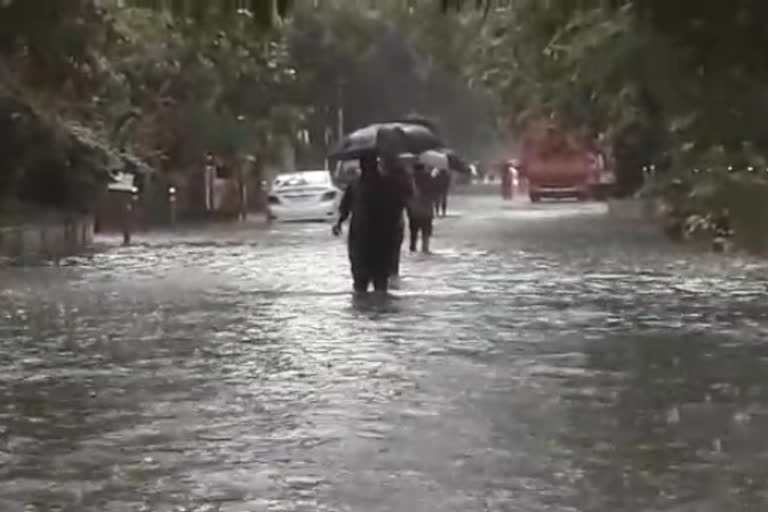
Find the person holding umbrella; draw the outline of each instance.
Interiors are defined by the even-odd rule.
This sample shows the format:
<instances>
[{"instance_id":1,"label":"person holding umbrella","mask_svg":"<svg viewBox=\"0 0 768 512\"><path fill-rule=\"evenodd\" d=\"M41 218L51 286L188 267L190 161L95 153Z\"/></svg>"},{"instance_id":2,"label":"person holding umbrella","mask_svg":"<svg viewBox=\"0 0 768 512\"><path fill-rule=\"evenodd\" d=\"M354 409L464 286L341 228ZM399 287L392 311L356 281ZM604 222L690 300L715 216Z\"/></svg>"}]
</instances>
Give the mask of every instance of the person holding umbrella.
<instances>
[{"instance_id":1,"label":"person holding umbrella","mask_svg":"<svg viewBox=\"0 0 768 512\"><path fill-rule=\"evenodd\" d=\"M451 149L443 148L441 149L424 151L420 156L419 160L426 165L437 169L433 177L435 181L434 186L435 206L435 215L447 216L447 198L451 185L453 172L464 175L471 176L474 174L473 168L460 157Z\"/></svg>"},{"instance_id":2,"label":"person holding umbrella","mask_svg":"<svg viewBox=\"0 0 768 512\"><path fill-rule=\"evenodd\" d=\"M430 253L430 239L433 233L435 194L436 181L423 164L419 163L414 166L414 173L415 195L410 202L407 208L410 236L410 252L416 252L419 236L421 234L421 247L423 253Z\"/></svg>"},{"instance_id":3,"label":"person holding umbrella","mask_svg":"<svg viewBox=\"0 0 768 512\"><path fill-rule=\"evenodd\" d=\"M359 293L365 293L371 284L376 292L388 292L390 275L396 270L399 260L399 251L403 236L403 210L413 194L412 181L397 157L401 152L403 134L394 129L381 129L377 136L377 151L364 153L360 158L360 177L348 186L342 199L338 219L333 228L333 234L339 236L344 222L351 216L347 243L354 290Z\"/></svg>"}]
</instances>

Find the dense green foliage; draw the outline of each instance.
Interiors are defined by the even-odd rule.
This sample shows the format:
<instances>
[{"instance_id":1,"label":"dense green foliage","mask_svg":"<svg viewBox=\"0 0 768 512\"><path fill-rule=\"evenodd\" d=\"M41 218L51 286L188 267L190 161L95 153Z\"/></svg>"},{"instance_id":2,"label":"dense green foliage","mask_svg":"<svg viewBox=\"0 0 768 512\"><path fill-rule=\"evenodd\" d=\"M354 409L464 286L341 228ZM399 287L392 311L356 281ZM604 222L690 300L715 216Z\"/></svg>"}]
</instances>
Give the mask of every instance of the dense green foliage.
<instances>
[{"instance_id":1,"label":"dense green foliage","mask_svg":"<svg viewBox=\"0 0 768 512\"><path fill-rule=\"evenodd\" d=\"M462 64L449 56L450 49L467 37L455 18L438 16L437 2L421 2L417 8L401 0L373 2L374 7L367 9L349 2L323 2L321 7L314 7L311 1L297 2L292 17L284 26L293 65L297 71L300 85L299 96L307 107L306 125L317 157L328 149L326 142L336 140L338 106L344 107L344 128L352 129L371 123L417 114L431 119L439 126L445 139L472 156L486 156L495 143L495 120L489 95L485 91L469 89L458 70L450 70L446 64Z\"/></svg>"},{"instance_id":2,"label":"dense green foliage","mask_svg":"<svg viewBox=\"0 0 768 512\"><path fill-rule=\"evenodd\" d=\"M204 0L128 0L130 5L137 7L172 13L176 18L186 22L190 22L198 26L205 25L230 26L240 20L263 27L268 27L287 14L293 4L293 0L220 0L216 1Z\"/></svg>"},{"instance_id":3,"label":"dense green foliage","mask_svg":"<svg viewBox=\"0 0 768 512\"><path fill-rule=\"evenodd\" d=\"M67 131L72 122L89 128L93 136L118 149L140 155L158 170L175 172L196 168L209 150L225 160L252 154L261 164L277 159L286 142L298 147L301 165L321 166L329 146L337 140L338 113L342 109L347 130L370 122L417 113L432 117L444 128L445 136L465 148L483 152L493 138L493 117L487 95L467 89L460 75L433 63L432 49L442 44L422 34L423 11L414 11L413 2L385 1L357 5L335 1L239 1L63 0L59 2L13 0L0 6L0 67L0 81L5 93L35 112L45 112L45 121ZM3 169L9 182L20 183L11 176L30 174L25 163L16 162L13 169ZM458 30L452 17L441 17L441 25ZM19 196L17 190L4 186L0 197ZM439 12L439 2L428 2L431 15ZM443 42L452 35L443 31Z\"/></svg>"},{"instance_id":4,"label":"dense green foliage","mask_svg":"<svg viewBox=\"0 0 768 512\"><path fill-rule=\"evenodd\" d=\"M629 125L643 124L666 136L671 157L691 156L695 161L712 148L721 145L735 156L741 152L743 141L750 141L760 148L765 148L765 136L759 128L767 106L762 84L766 78L766 64L761 56L768 35L763 27L766 10L762 3L747 0L727 3L682 1L678 2L582 0L578 2L556 2L521 0L493 12L478 42L474 62L486 85L497 91L513 115L532 109L561 116L567 124L587 124L595 131L620 131Z\"/></svg>"},{"instance_id":5,"label":"dense green foliage","mask_svg":"<svg viewBox=\"0 0 768 512\"><path fill-rule=\"evenodd\" d=\"M318 165L338 134L339 111L343 109L345 129L417 112L436 121L446 138L472 157L493 158L512 150L514 141L529 120L546 117L560 123L572 137L599 138L614 155L623 193L634 193L642 182L642 167L654 163L661 179L682 177L689 182L698 210L730 203L718 195L739 173L727 173L727 167L761 169L737 178L753 182L764 181L768 140L760 125L768 112L767 65L761 54L768 41L764 23L768 8L756 0L713 2L642 0L463 0L272 1L252 0L11 0L0 4L0 87L3 95L14 97L53 123L79 122L108 144L142 155L156 168L176 171L194 167L207 150L230 158L252 153L261 162L273 159L284 141L297 145L303 165ZM15 182L23 164L3 172L2 184ZM505 144L497 146L497 122Z\"/></svg>"},{"instance_id":6,"label":"dense green foliage","mask_svg":"<svg viewBox=\"0 0 768 512\"><path fill-rule=\"evenodd\" d=\"M545 116L557 120L572 134L601 136L614 155L622 194L633 194L643 182L642 168L652 163L659 172L655 181L661 191L671 180L683 180L687 194L682 195L683 209L709 218L724 208L742 220L742 231L751 229L745 223L765 224L761 195L745 192L766 189L768 140L761 124L768 113L767 89L768 65L762 54L768 43L768 6L757 0L714 2L642 0L583 0L566 2L542 0L488 1L444 1L445 6L464 13L458 16L481 16L481 10L488 15L465 68L468 79L477 79L501 101L505 124L513 135L523 129L525 120Z\"/></svg>"},{"instance_id":7,"label":"dense green foliage","mask_svg":"<svg viewBox=\"0 0 768 512\"><path fill-rule=\"evenodd\" d=\"M113 42L114 34L105 22L106 12L91 3L72 0L49 2L43 0L19 1L5 1L0 8L0 132L0 206L9 201L21 201L68 209L85 209L108 181L107 171L123 167L125 159L102 138L102 124L107 118L97 113L98 99L94 92L100 90L106 71L102 60L103 52ZM91 124L94 130L84 127L79 121Z\"/></svg>"},{"instance_id":8,"label":"dense green foliage","mask_svg":"<svg viewBox=\"0 0 768 512\"><path fill-rule=\"evenodd\" d=\"M274 148L271 139L284 133L294 133L298 115L281 97L296 75L285 63L287 52L279 34L253 22L242 23L234 17L195 24L163 10L164 5L150 5L158 10L127 6L123 2L67 0L52 2L45 0L10 1L0 6L0 94L10 106L1 122L16 136L3 138L3 153L8 155L0 169L0 200L36 201L46 205L87 207L88 198L96 198L82 182L103 183L104 161L120 150L139 154L158 169L181 170L198 165L207 150L228 158L252 152L267 156ZM66 134L64 138L76 141L72 156L62 150L52 137L34 137L23 134L15 119L26 119L37 132ZM42 166L46 169L65 169L56 173L68 186L58 186L35 171ZM80 159L81 154L103 151L100 159ZM47 160L43 166L26 158L43 154ZM74 157L83 165L71 164ZM178 7L180 2L164 2Z\"/></svg>"}]
</instances>

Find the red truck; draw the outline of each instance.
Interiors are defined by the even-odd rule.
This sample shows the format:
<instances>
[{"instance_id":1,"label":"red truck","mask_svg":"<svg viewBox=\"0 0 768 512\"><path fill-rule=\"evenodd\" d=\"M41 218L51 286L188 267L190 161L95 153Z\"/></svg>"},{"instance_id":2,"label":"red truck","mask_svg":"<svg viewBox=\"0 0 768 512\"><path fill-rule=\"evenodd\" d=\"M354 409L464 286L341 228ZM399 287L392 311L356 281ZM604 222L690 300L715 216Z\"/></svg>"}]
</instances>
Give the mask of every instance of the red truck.
<instances>
[{"instance_id":1,"label":"red truck","mask_svg":"<svg viewBox=\"0 0 768 512\"><path fill-rule=\"evenodd\" d=\"M584 201L591 199L603 200L609 195L615 181L614 175L607 167L604 156L592 146L579 142L567 137L550 122L539 122L529 127L522 137L518 152L519 169L521 177L527 182L529 198L533 202L537 202L544 198L559 198L572 197Z\"/></svg>"}]
</instances>

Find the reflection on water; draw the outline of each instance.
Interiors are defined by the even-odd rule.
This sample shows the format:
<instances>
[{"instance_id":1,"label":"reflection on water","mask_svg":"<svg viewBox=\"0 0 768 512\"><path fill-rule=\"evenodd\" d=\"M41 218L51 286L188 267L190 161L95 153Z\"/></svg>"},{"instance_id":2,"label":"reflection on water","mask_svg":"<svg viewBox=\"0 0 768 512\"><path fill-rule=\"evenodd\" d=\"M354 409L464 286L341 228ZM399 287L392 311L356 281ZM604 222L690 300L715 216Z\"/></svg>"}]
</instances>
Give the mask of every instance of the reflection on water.
<instances>
[{"instance_id":1,"label":"reflection on water","mask_svg":"<svg viewBox=\"0 0 768 512\"><path fill-rule=\"evenodd\" d=\"M205 236L149 240L57 268L0 270L0 511L82 511L86 512L318 510L349 511L635 511L766 510L768 483L768 355L764 268L753 263L728 261L667 246L651 233L608 222L590 208L546 204L532 211L485 208L475 199L460 206L466 215L438 222L435 257L405 256L403 288L386 297L354 297L349 291L344 245L327 235L327 226L281 226L273 233L231 232L206 240ZM579 215L571 218L556 214L558 207Z\"/></svg>"}]
</instances>

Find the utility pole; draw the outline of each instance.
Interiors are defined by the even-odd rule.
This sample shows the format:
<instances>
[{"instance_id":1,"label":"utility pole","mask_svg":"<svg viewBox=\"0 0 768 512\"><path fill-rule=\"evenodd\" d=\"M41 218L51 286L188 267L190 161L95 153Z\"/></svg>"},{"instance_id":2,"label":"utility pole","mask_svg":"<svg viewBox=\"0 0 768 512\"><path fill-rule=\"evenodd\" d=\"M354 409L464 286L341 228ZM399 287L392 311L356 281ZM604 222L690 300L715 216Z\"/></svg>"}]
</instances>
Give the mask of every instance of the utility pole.
<instances>
[{"instance_id":1,"label":"utility pole","mask_svg":"<svg viewBox=\"0 0 768 512\"><path fill-rule=\"evenodd\" d=\"M344 134L344 81L343 77L339 74L337 81L337 136L339 141L343 138Z\"/></svg>"}]
</instances>

